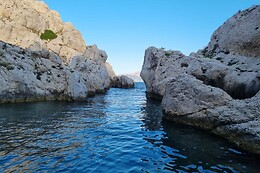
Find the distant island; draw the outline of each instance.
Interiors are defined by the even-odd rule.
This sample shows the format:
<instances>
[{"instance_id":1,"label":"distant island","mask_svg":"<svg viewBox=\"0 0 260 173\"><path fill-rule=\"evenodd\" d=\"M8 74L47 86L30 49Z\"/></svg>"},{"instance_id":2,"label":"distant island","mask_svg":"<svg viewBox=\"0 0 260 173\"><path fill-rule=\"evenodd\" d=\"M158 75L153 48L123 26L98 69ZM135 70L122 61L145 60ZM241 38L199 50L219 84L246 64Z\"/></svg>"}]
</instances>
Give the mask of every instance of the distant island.
<instances>
[{"instance_id":1,"label":"distant island","mask_svg":"<svg viewBox=\"0 0 260 173\"><path fill-rule=\"evenodd\" d=\"M130 73L122 74L132 79L136 82L143 82L143 80L140 75L141 72L139 70L138 72Z\"/></svg>"}]
</instances>

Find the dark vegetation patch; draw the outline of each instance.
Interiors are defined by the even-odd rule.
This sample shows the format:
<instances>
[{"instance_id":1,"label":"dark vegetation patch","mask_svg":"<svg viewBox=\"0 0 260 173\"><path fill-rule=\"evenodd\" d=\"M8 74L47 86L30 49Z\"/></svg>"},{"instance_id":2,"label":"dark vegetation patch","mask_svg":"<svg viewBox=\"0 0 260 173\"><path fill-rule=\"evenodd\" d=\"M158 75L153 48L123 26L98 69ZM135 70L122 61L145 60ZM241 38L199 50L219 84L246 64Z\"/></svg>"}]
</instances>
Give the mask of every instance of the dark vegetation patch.
<instances>
[{"instance_id":1,"label":"dark vegetation patch","mask_svg":"<svg viewBox=\"0 0 260 173\"><path fill-rule=\"evenodd\" d=\"M43 32L40 37L43 41L44 40L50 41L57 38L57 35L51 30L45 30L44 33Z\"/></svg>"}]
</instances>

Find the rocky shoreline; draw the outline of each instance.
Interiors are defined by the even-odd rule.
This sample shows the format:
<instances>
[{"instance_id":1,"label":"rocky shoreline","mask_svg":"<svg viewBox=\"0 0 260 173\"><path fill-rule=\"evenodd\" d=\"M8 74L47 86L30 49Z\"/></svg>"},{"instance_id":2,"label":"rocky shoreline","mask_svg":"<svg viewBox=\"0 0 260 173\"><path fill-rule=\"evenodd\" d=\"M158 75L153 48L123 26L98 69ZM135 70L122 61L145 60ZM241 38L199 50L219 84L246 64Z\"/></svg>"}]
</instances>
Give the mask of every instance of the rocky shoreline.
<instances>
[{"instance_id":1,"label":"rocky shoreline","mask_svg":"<svg viewBox=\"0 0 260 173\"><path fill-rule=\"evenodd\" d=\"M70 23L62 21L58 12L49 9L47 5L43 2L35 0L14 0L8 1L0 0L0 88L0 103L6 103L25 102L49 100L83 100L87 97L100 93L106 92L112 85L116 76L110 64L106 62L108 57L105 51L99 50L96 45L87 46L80 32Z\"/></svg>"},{"instance_id":2,"label":"rocky shoreline","mask_svg":"<svg viewBox=\"0 0 260 173\"><path fill-rule=\"evenodd\" d=\"M110 88L112 77L110 77L109 72L105 65L106 57L99 57L94 61L82 56L78 56L73 58L70 65L65 64L59 56L46 50L34 51L29 49L25 49L0 41L0 59L0 75L1 77L0 82L1 86L0 91L0 103L12 102L10 103L19 102L25 102L49 100L83 100L87 97L99 92L104 92ZM100 52L95 45L85 51L93 51L99 54Z\"/></svg>"},{"instance_id":3,"label":"rocky shoreline","mask_svg":"<svg viewBox=\"0 0 260 173\"><path fill-rule=\"evenodd\" d=\"M151 47L146 50L141 76L146 85L147 91L147 96L161 100L163 109L165 113L164 119L196 127L210 131L227 139L234 143L240 147L253 153L260 154L260 69L260 6L258 5L237 13L229 19L213 33L211 40L207 47L187 56L178 51L168 51Z\"/></svg>"}]
</instances>

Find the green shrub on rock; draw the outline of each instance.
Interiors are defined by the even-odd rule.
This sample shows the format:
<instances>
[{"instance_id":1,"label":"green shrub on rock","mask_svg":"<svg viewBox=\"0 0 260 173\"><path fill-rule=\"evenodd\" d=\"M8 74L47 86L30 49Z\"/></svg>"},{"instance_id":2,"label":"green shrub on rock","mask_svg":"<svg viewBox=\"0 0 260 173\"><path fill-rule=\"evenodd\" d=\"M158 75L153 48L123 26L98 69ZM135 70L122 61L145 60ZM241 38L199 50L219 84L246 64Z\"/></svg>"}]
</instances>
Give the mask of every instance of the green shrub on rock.
<instances>
[{"instance_id":1,"label":"green shrub on rock","mask_svg":"<svg viewBox=\"0 0 260 173\"><path fill-rule=\"evenodd\" d=\"M54 39L58 37L57 36L52 30L45 30L44 33L41 34L40 38L43 40L48 40L49 41Z\"/></svg>"},{"instance_id":2,"label":"green shrub on rock","mask_svg":"<svg viewBox=\"0 0 260 173\"><path fill-rule=\"evenodd\" d=\"M167 57L171 55L173 53L169 51L165 51L165 56L167 56Z\"/></svg>"}]
</instances>

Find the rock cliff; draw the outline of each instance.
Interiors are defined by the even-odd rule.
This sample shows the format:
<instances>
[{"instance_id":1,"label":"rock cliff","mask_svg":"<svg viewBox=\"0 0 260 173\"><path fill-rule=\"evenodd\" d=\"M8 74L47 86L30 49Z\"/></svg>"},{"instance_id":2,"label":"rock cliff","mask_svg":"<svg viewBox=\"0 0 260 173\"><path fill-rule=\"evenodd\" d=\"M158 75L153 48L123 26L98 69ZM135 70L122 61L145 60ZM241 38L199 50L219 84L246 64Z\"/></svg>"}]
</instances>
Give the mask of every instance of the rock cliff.
<instances>
[{"instance_id":1,"label":"rock cliff","mask_svg":"<svg viewBox=\"0 0 260 173\"><path fill-rule=\"evenodd\" d=\"M10 0L8 1L0 0L0 41L0 70L0 102L14 102L58 99L59 100L81 100L88 96L93 95L97 92L104 92L111 86L111 82L115 74L110 64L106 63L107 57L106 52L98 49L96 45L90 46L86 46L80 32L74 28L72 24L63 22L58 13L50 9L43 2L35 0Z\"/></svg>"},{"instance_id":2,"label":"rock cliff","mask_svg":"<svg viewBox=\"0 0 260 173\"><path fill-rule=\"evenodd\" d=\"M147 96L162 100L162 105L166 119L208 130L218 135L225 137L239 146L249 151L260 154L260 130L259 126L260 122L260 44L260 6L254 6L246 10L238 12L215 31L208 46L204 49L187 56L178 51L168 51L151 47L146 50L141 75L146 85L147 91Z\"/></svg>"},{"instance_id":3,"label":"rock cliff","mask_svg":"<svg viewBox=\"0 0 260 173\"><path fill-rule=\"evenodd\" d=\"M47 5L44 2L35 0L0 0L0 40L4 41L23 48L42 49L48 50L53 52L60 56L65 62L69 63L71 58L72 57L81 53L85 52L85 43L79 31L75 29L71 23L64 23L57 12L49 9ZM41 35L47 30L50 30L57 34L57 38L51 40L47 40L41 39Z\"/></svg>"}]
</instances>

